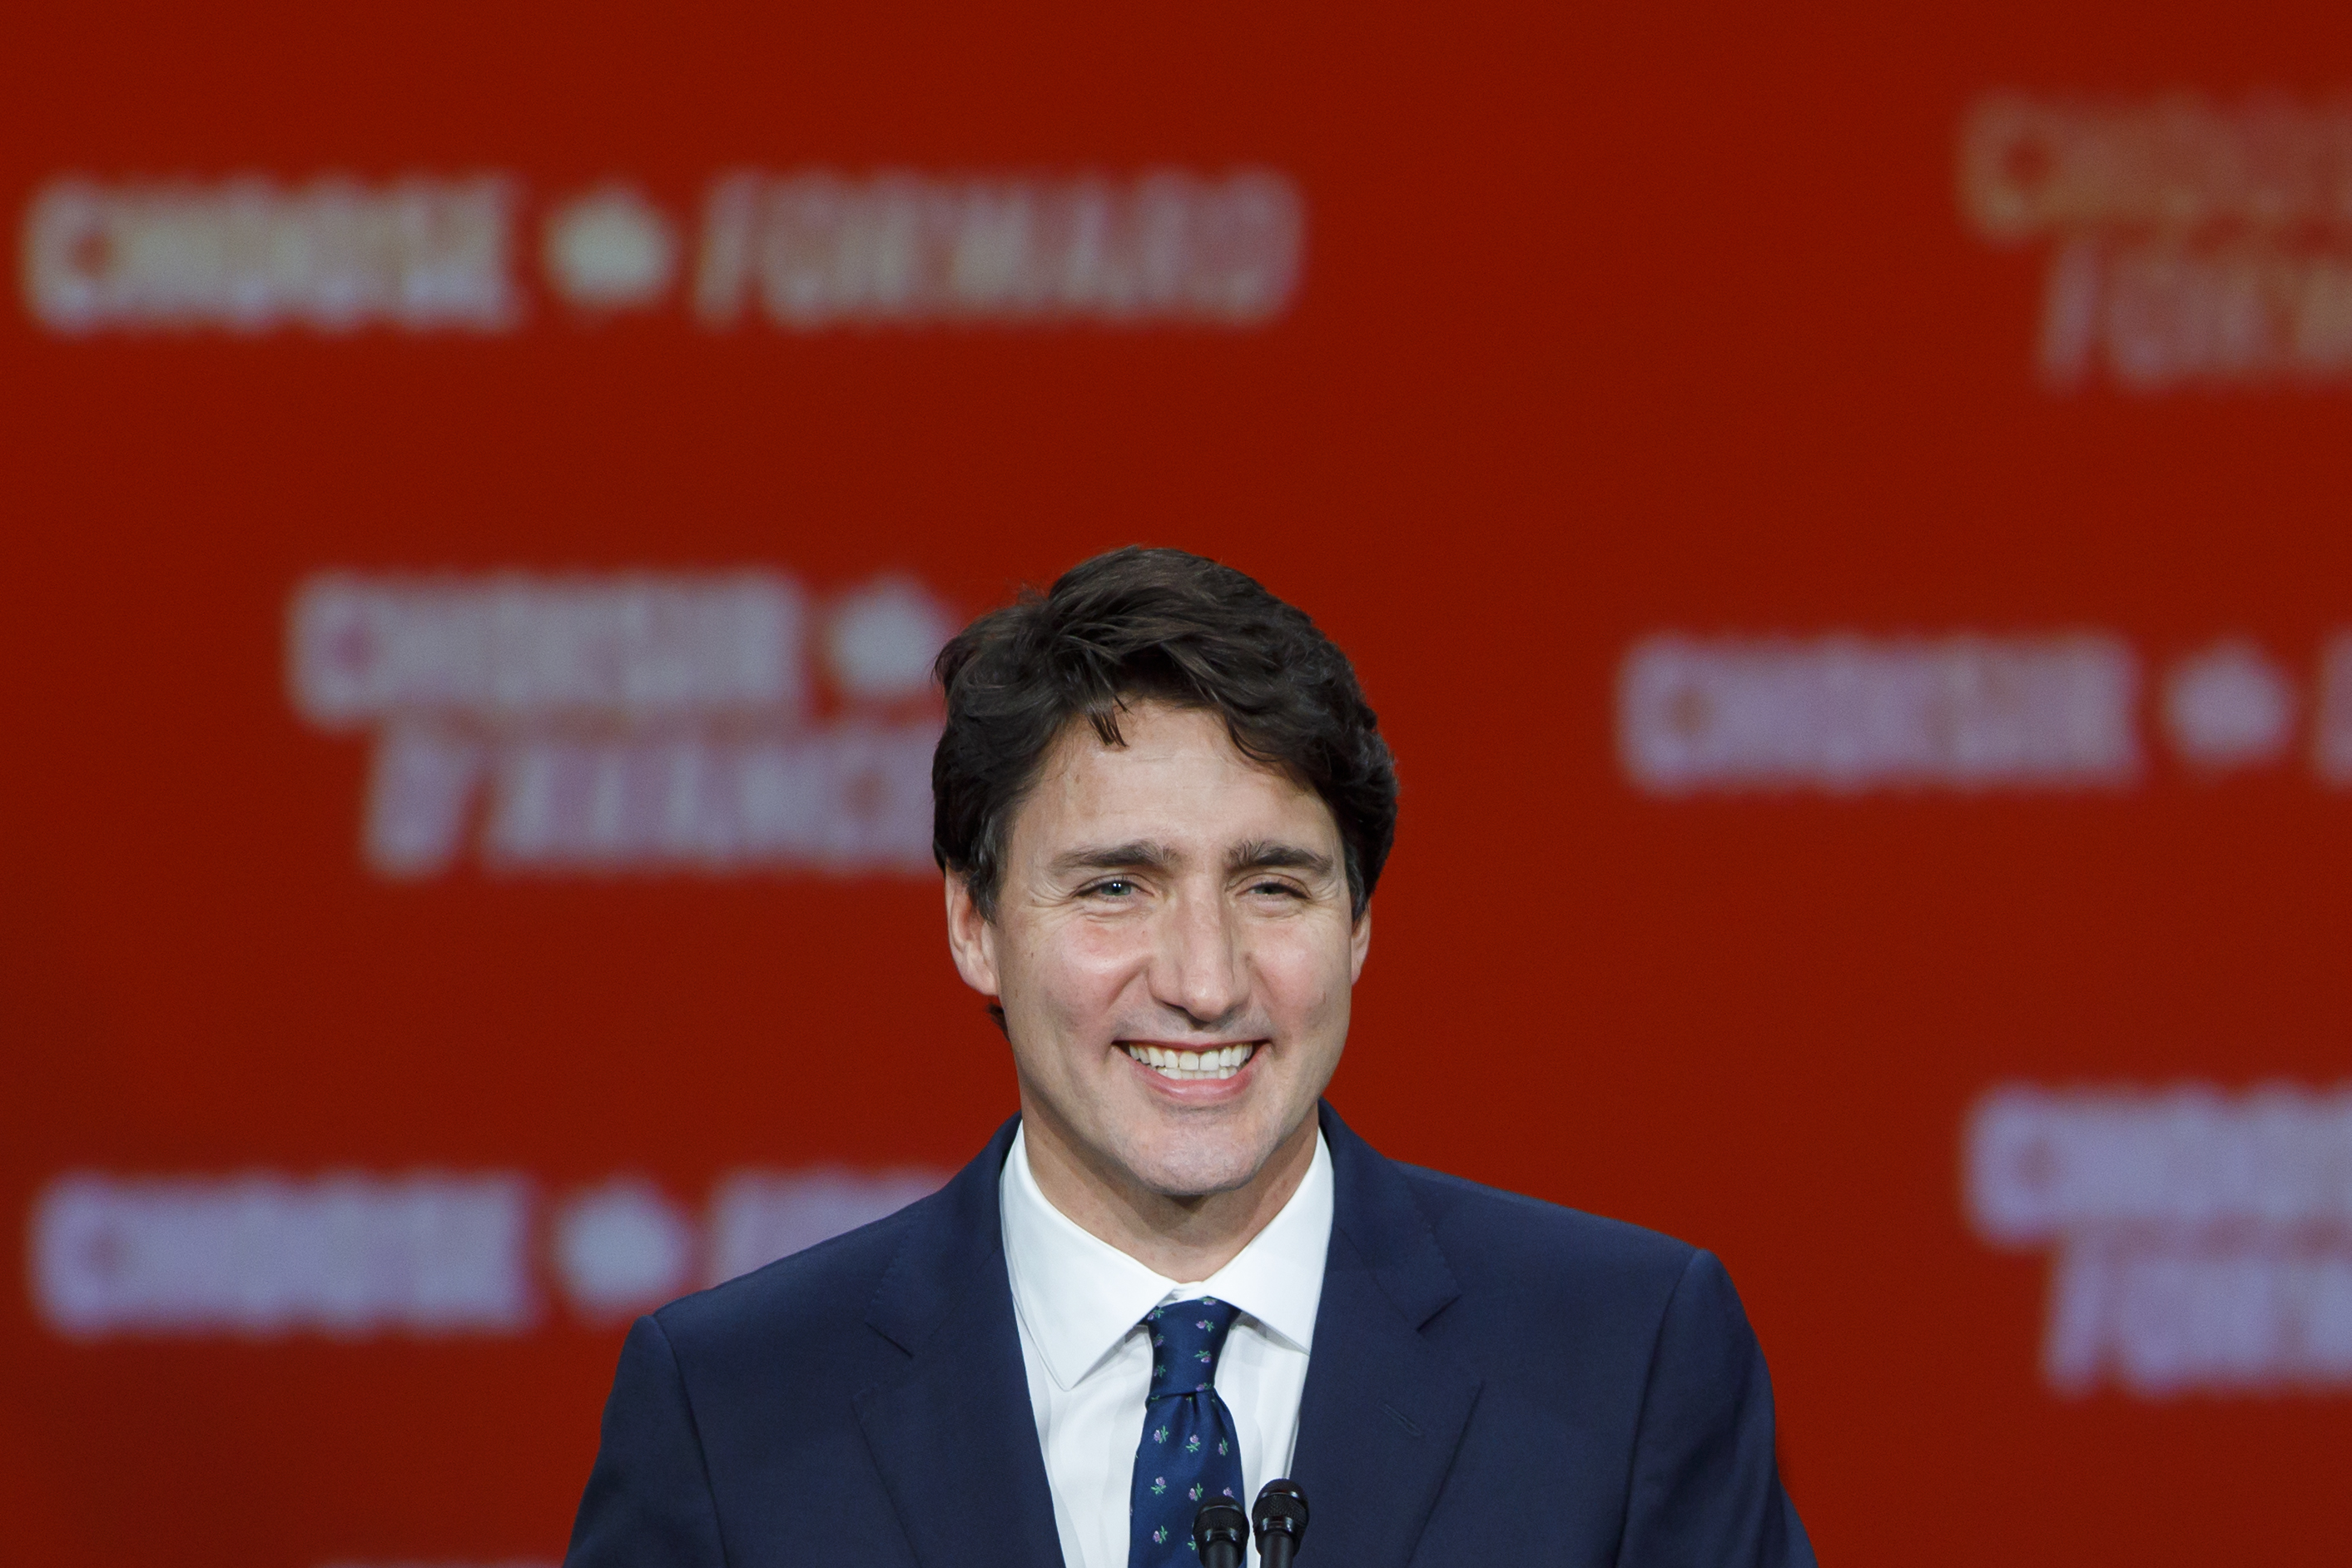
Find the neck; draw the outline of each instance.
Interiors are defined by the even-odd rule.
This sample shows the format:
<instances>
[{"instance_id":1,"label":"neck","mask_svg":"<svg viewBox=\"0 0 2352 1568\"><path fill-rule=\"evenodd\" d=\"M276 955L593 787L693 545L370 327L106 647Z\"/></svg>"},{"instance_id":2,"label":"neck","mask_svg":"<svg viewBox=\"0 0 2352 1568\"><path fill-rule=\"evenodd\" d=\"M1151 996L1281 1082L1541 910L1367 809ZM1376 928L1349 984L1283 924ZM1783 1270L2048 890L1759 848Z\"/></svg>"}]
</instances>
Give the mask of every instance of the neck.
<instances>
[{"instance_id":1,"label":"neck","mask_svg":"<svg viewBox=\"0 0 2352 1568\"><path fill-rule=\"evenodd\" d=\"M1279 1212L1297 1190L1313 1163L1318 1127L1312 1113L1284 1140L1247 1184L1230 1191L1177 1197L1139 1186L1125 1171L1088 1156L1088 1152L1024 1102L1023 1128L1030 1168L1040 1190L1055 1209L1090 1234L1165 1278L1184 1284L1205 1280L1234 1259Z\"/></svg>"}]
</instances>

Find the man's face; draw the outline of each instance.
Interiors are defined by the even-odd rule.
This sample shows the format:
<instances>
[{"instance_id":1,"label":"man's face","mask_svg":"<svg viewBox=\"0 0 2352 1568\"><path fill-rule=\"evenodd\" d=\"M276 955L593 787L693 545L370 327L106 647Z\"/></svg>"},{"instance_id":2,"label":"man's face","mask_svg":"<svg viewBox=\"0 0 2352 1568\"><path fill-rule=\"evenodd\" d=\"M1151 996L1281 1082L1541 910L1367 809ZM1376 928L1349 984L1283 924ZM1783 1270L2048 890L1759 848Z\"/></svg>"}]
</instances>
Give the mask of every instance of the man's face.
<instances>
[{"instance_id":1,"label":"man's face","mask_svg":"<svg viewBox=\"0 0 2352 1568\"><path fill-rule=\"evenodd\" d=\"M1147 702L1121 715L1124 746L1108 747L1082 721L1064 731L1012 823L994 920L982 921L950 878L950 942L964 979L1003 1006L1028 1119L1092 1168L1171 1197L1243 1187L1311 1116L1344 1047L1352 985L1368 951L1370 920L1352 921L1338 824L1318 795L1240 754L1216 714Z\"/></svg>"}]
</instances>

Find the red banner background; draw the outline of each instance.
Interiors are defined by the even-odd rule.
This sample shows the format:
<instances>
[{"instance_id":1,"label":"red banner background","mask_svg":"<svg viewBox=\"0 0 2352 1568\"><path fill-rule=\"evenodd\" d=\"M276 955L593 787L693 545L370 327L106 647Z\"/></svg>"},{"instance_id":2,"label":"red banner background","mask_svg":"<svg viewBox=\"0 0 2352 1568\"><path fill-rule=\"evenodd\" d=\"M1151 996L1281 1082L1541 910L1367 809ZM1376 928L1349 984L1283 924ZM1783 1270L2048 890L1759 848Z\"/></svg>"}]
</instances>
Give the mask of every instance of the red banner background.
<instances>
[{"instance_id":1,"label":"red banner background","mask_svg":"<svg viewBox=\"0 0 2352 1568\"><path fill-rule=\"evenodd\" d=\"M2136 104L2178 90L2323 104L2352 70L2352 27L2331 7L2005 6L1650 19L1550 10L869 15L845 9L501 10L430 4L368 16L149 6L16 17L0 67L0 190L20 216L57 180L514 178L524 315L511 331L49 330L21 299L0 315L9 551L0 921L0 1199L25 1227L58 1176L520 1171L549 1196L633 1172L690 1207L737 1167L952 1168L1014 1105L1004 1048L945 960L935 879L877 873L376 876L356 847L370 746L308 726L288 699L287 605L315 574L782 571L822 599L897 573L967 615L1101 548L1141 540L1217 554L1305 605L1351 651L1401 759L1405 809L1335 1104L1387 1153L1682 1235L1727 1259L1772 1360L1789 1487L1830 1562L2327 1562L2346 1552L2347 1386L2060 1394L2040 1371L2050 1264L1980 1239L1963 1197L1969 1108L1993 1086L2332 1085L2346 1069L2351 802L2305 761L2200 772L2151 737L2134 781L2106 789L1643 791L1620 762L1619 670L1643 637L2115 635L2148 671L2135 721L2158 738L2156 674L2221 637L2251 638L2302 682L2351 612L2344 392L2322 378L2053 391L2035 369L2048 248L1990 243L1956 197L1958 135L1987 92ZM528 1333L64 1336L27 1289L0 1294L0 1454L13 1561L64 1564L548 1561L559 1556L622 1330L549 1303ZM964 176L1273 170L1297 190L1305 239L1288 307L1268 321L702 327L683 301L591 317L535 282L536 224L556 196L625 179L691 232L715 174L818 168Z\"/></svg>"}]
</instances>

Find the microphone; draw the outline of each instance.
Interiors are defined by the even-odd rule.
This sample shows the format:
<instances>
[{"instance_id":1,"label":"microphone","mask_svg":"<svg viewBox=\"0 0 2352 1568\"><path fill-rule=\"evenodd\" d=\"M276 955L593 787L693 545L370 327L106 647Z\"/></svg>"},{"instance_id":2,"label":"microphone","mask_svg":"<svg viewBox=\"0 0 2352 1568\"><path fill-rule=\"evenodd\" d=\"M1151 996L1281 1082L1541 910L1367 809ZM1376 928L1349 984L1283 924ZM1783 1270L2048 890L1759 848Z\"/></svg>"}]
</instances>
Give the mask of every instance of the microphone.
<instances>
[{"instance_id":1,"label":"microphone","mask_svg":"<svg viewBox=\"0 0 2352 1568\"><path fill-rule=\"evenodd\" d=\"M1308 1521L1308 1508L1305 1491L1294 1479L1279 1479L1268 1481L1262 1489L1253 1510L1260 1568L1290 1568Z\"/></svg>"},{"instance_id":2,"label":"microphone","mask_svg":"<svg viewBox=\"0 0 2352 1568\"><path fill-rule=\"evenodd\" d=\"M1249 1537L1250 1521L1238 1504L1227 1497L1213 1497L1202 1504L1195 1516L1192 1531L1202 1568L1243 1568L1245 1546Z\"/></svg>"}]
</instances>

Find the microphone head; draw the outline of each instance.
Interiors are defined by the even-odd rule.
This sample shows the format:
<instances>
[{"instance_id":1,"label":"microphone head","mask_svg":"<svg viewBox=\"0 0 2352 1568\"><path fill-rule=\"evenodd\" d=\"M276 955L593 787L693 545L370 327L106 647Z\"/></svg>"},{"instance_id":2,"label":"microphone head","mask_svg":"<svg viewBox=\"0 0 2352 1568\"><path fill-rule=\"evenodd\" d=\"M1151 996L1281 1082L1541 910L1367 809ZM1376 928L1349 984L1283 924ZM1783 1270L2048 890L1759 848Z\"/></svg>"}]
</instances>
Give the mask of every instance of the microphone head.
<instances>
[{"instance_id":1,"label":"microphone head","mask_svg":"<svg viewBox=\"0 0 2352 1568\"><path fill-rule=\"evenodd\" d=\"M1278 1479L1266 1482L1251 1510L1262 1555L1269 1533L1288 1536L1295 1544L1304 1532L1308 1521L1307 1500L1303 1489L1293 1479Z\"/></svg>"},{"instance_id":2,"label":"microphone head","mask_svg":"<svg viewBox=\"0 0 2352 1568\"><path fill-rule=\"evenodd\" d=\"M1239 1563L1249 1538L1249 1519L1233 1499L1220 1496L1206 1500L1196 1512L1192 1527L1194 1542L1202 1563L1211 1562L1211 1548L1213 1543L1232 1546L1234 1553L1230 1561Z\"/></svg>"}]
</instances>

